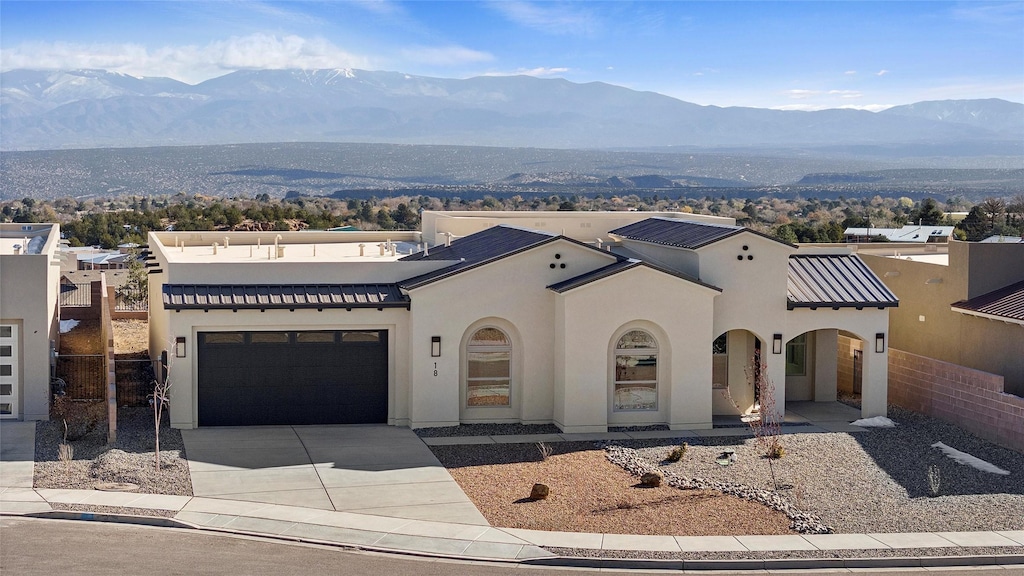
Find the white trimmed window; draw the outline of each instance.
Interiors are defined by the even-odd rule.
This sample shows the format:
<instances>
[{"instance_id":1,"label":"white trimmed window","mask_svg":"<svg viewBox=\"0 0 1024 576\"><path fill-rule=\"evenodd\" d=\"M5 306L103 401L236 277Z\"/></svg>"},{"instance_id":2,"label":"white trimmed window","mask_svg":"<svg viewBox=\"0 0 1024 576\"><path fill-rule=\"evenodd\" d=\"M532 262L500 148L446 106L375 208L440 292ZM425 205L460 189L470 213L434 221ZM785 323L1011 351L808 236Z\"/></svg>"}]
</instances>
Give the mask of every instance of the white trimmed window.
<instances>
[{"instance_id":1,"label":"white trimmed window","mask_svg":"<svg viewBox=\"0 0 1024 576\"><path fill-rule=\"evenodd\" d=\"M653 336L644 330L632 330L625 333L617 342L615 352L615 375L613 395L613 411L657 411L658 345Z\"/></svg>"},{"instance_id":2,"label":"white trimmed window","mask_svg":"<svg viewBox=\"0 0 1024 576\"><path fill-rule=\"evenodd\" d=\"M507 334L498 328L486 327L476 331L467 343L466 351L467 363L467 384L466 407L507 407L511 405L511 358L512 350L511 341Z\"/></svg>"}]
</instances>

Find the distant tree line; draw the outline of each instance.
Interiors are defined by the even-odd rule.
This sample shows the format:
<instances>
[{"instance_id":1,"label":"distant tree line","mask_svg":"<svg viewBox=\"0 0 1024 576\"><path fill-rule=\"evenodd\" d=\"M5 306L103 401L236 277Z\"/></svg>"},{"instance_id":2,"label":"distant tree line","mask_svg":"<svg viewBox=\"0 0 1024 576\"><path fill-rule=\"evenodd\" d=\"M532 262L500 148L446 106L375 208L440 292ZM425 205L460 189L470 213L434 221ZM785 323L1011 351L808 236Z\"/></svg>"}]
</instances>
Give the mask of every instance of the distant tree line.
<instances>
[{"instance_id":1,"label":"distant tree line","mask_svg":"<svg viewBox=\"0 0 1024 576\"><path fill-rule=\"evenodd\" d=\"M612 210L671 211L732 217L740 224L792 243L815 242L842 242L845 228L889 228L911 223L926 225L955 225L946 213L968 211L967 217L955 224L957 238L975 241L994 234L1024 235L1024 193L1010 200L991 198L972 206L960 197L950 197L943 203L929 197L917 202L905 197L842 198L825 200L766 196L755 199L704 196L697 198L628 194L618 196L539 194L464 199L457 197L409 196L389 197L381 190L381 197L339 198L340 192L328 197L301 197L273 198L266 194L226 199L180 193L161 197L124 197L80 200L67 198L48 201L29 198L0 202L0 222L60 222L65 238L73 245L99 245L110 249L126 242L144 243L148 232L156 230L207 231L216 230L279 230L326 229L345 226L366 230L418 230L421 210L484 210L571 211Z\"/></svg>"}]
</instances>

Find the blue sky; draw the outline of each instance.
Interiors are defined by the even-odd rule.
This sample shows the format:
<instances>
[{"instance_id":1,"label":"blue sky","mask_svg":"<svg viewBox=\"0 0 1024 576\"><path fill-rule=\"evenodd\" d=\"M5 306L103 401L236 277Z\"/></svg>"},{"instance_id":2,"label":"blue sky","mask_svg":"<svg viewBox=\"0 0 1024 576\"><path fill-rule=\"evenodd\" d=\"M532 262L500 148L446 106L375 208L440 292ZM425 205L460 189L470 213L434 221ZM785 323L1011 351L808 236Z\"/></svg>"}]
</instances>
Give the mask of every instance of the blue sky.
<instances>
[{"instance_id":1,"label":"blue sky","mask_svg":"<svg viewBox=\"0 0 1024 576\"><path fill-rule=\"evenodd\" d=\"M369 0L353 2L160 1L52 2L1 0L0 9L0 66L4 71L16 68L102 68L140 76L166 76L193 83L243 68L351 68L398 71L418 75L462 78L480 75L526 74L585 82L597 81L661 93L699 104L806 109L846 107L876 109L923 100L994 97L1024 102L1024 2L845 1L646 2L416 1Z\"/></svg>"}]
</instances>

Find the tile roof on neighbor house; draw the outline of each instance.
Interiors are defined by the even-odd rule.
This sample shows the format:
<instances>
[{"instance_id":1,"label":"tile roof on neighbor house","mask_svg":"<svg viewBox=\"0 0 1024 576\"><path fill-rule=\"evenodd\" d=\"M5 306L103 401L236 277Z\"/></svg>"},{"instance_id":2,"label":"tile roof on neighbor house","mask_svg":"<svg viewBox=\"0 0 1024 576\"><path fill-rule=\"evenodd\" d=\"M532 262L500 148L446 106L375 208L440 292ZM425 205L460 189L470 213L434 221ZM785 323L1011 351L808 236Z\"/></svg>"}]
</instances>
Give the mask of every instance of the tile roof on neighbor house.
<instances>
[{"instance_id":1,"label":"tile roof on neighbor house","mask_svg":"<svg viewBox=\"0 0 1024 576\"><path fill-rule=\"evenodd\" d=\"M787 243L742 226L717 224L659 217L653 217L610 231L610 234L627 239L693 250L741 233L748 232L788 245Z\"/></svg>"},{"instance_id":2,"label":"tile roof on neighbor house","mask_svg":"<svg viewBox=\"0 0 1024 576\"><path fill-rule=\"evenodd\" d=\"M597 250L589 245L552 233L538 231L507 225L498 225L453 241L449 246L438 246L401 258L400 261L458 261L451 266L410 278L399 283L403 289L413 289L478 266L510 256L559 239ZM607 252L602 252L618 260L623 258Z\"/></svg>"},{"instance_id":3,"label":"tile roof on neighbor house","mask_svg":"<svg viewBox=\"0 0 1024 576\"><path fill-rule=\"evenodd\" d=\"M790 255L788 263L788 309L803 307L810 308L826 307L831 308L853 307L857 308L872 307L884 308L898 306L898 299L857 255Z\"/></svg>"},{"instance_id":4,"label":"tile roof on neighbor house","mask_svg":"<svg viewBox=\"0 0 1024 576\"><path fill-rule=\"evenodd\" d=\"M395 284L331 284L227 285L164 284L162 296L164 307L169 310L200 309L284 309L307 308L372 308L409 307L409 300Z\"/></svg>"},{"instance_id":5,"label":"tile roof on neighbor house","mask_svg":"<svg viewBox=\"0 0 1024 576\"><path fill-rule=\"evenodd\" d=\"M606 266L549 286L547 288L557 293L564 293L593 282L639 266L644 266L717 291L721 293L721 289L688 276L636 259L630 259L619 261Z\"/></svg>"},{"instance_id":6,"label":"tile roof on neighbor house","mask_svg":"<svg viewBox=\"0 0 1024 576\"><path fill-rule=\"evenodd\" d=\"M1024 280L992 292L967 300L955 302L950 306L954 311L999 320L1024 324Z\"/></svg>"}]
</instances>

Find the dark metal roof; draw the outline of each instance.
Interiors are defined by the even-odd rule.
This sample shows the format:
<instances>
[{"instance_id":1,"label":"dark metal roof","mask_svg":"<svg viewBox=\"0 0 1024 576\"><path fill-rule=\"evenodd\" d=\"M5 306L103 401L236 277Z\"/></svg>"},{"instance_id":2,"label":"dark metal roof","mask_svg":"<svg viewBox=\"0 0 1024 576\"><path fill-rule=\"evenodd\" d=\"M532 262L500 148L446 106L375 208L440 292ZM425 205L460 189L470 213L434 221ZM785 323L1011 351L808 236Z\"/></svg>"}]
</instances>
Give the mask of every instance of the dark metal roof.
<instances>
[{"instance_id":1,"label":"dark metal roof","mask_svg":"<svg viewBox=\"0 0 1024 576\"><path fill-rule=\"evenodd\" d=\"M992 292L967 300L955 302L951 305L953 309L962 312L992 316L1018 322L1024 324L1024 280Z\"/></svg>"},{"instance_id":2,"label":"dark metal roof","mask_svg":"<svg viewBox=\"0 0 1024 576\"><path fill-rule=\"evenodd\" d=\"M561 239L594 250L598 250L589 245L556 234L535 231L507 225L498 225L453 241L450 246L440 246L431 248L428 255L421 252L404 257L402 261L446 260L460 260L451 266L423 274L400 282L402 289L413 289L464 271ZM624 258L607 252L601 252L619 261Z\"/></svg>"},{"instance_id":3,"label":"dark metal roof","mask_svg":"<svg viewBox=\"0 0 1024 576\"><path fill-rule=\"evenodd\" d=\"M164 307L170 310L195 309L270 309L321 308L364 308L409 307L409 298L402 293L396 284L313 284L291 285L286 284L228 285L163 284L162 296Z\"/></svg>"},{"instance_id":4,"label":"dark metal roof","mask_svg":"<svg viewBox=\"0 0 1024 576\"><path fill-rule=\"evenodd\" d=\"M790 246L790 244L741 226L717 224L660 217L653 217L611 231L610 234L629 239L693 250L744 232L755 234Z\"/></svg>"},{"instance_id":5,"label":"dark metal roof","mask_svg":"<svg viewBox=\"0 0 1024 576\"><path fill-rule=\"evenodd\" d=\"M429 249L429 253L420 252L403 257L400 261L447 260L464 260L468 262L477 262L498 257L554 239L558 235L505 225L498 225L455 240L448 246L437 246Z\"/></svg>"},{"instance_id":6,"label":"dark metal roof","mask_svg":"<svg viewBox=\"0 0 1024 576\"><path fill-rule=\"evenodd\" d=\"M639 260L622 260L609 265L577 276L561 282L550 285L546 288L558 293L563 293L589 283L641 265Z\"/></svg>"},{"instance_id":7,"label":"dark metal roof","mask_svg":"<svg viewBox=\"0 0 1024 576\"><path fill-rule=\"evenodd\" d=\"M647 267L672 276L721 292L721 289L678 272L636 259L628 259L619 261L609 265L549 286L547 288L558 293L563 293L593 282L639 266Z\"/></svg>"},{"instance_id":8,"label":"dark metal roof","mask_svg":"<svg viewBox=\"0 0 1024 576\"><path fill-rule=\"evenodd\" d=\"M815 308L820 307L838 308L843 307L898 307L898 299L857 255L791 255L788 262L788 309L803 307Z\"/></svg>"}]
</instances>

